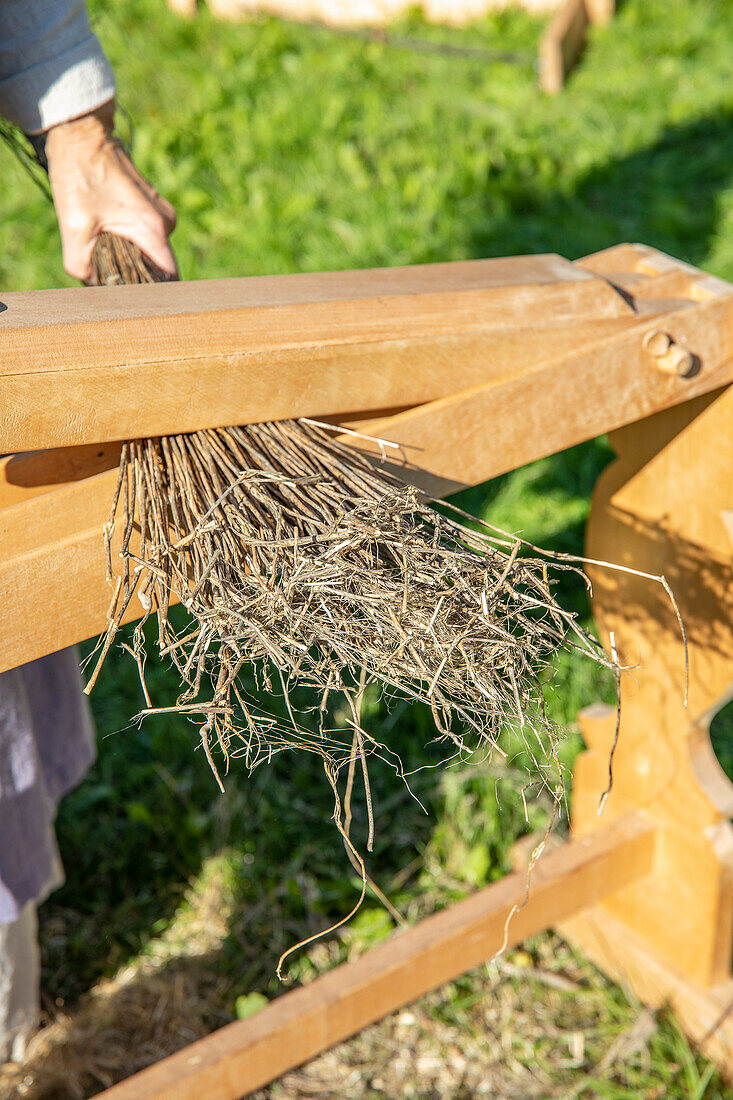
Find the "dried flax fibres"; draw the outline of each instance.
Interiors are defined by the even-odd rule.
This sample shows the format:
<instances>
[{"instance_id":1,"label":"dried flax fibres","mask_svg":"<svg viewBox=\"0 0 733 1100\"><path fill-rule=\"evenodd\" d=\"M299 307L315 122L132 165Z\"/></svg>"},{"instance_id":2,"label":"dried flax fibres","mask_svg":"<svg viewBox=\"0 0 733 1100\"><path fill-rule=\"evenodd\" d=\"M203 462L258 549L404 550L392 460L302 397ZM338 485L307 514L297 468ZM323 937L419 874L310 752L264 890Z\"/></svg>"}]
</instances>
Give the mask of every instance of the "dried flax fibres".
<instances>
[{"instance_id":1,"label":"dried flax fibres","mask_svg":"<svg viewBox=\"0 0 733 1100\"><path fill-rule=\"evenodd\" d=\"M557 652L572 647L608 668L613 665L601 647L553 597L548 571L579 568L541 553L483 523L477 531L457 508L437 504L310 420L290 420L131 441L123 446L116 494L106 532L109 578L115 590L90 690L131 600L140 600L144 611L129 647L138 664L149 715L169 709L199 720L202 745L218 781L233 758L251 769L285 748L319 753L334 794L336 824L365 881L363 864L348 838L355 762L361 762L372 836L373 825L367 758L377 755L403 773L398 755L361 722L361 699L368 684L430 708L437 733L451 759L484 746L490 753L508 723L521 728L542 782L555 762L556 732L545 716L542 681ZM176 667L182 688L179 698L165 706L153 706L146 686L144 623L156 614L158 654ZM100 282L144 281L151 277L144 263L119 239L107 238L97 256ZM284 695L288 719L269 714L252 684ZM292 700L294 687L312 689L311 717L305 721ZM337 692L346 699L348 720L339 724L330 721L329 698ZM167 614L173 597L185 607L188 624L177 632ZM345 803L337 785L343 768L347 770ZM111 556L122 526L119 560ZM556 801L558 788L546 780Z\"/></svg>"},{"instance_id":2,"label":"dried flax fibres","mask_svg":"<svg viewBox=\"0 0 733 1100\"><path fill-rule=\"evenodd\" d=\"M110 547L116 523L123 523L121 561L98 669L132 598L141 601L145 614L134 631L132 648L145 685L143 625L157 612L159 653L176 665L183 693L169 709L200 716L202 741L213 768L215 745L225 761L239 756L250 769L277 750L297 747L320 753L333 775L351 759L355 738L360 755L379 753L396 762L388 746L379 745L358 720L358 700L369 682L430 707L438 734L454 751L496 742L507 721L541 734L548 731L542 700L542 674L560 648L571 646L608 665L606 654L552 598L546 559L519 554L520 544L487 528L477 532L456 516L439 513L433 503L312 423L285 421L128 442L123 448L118 487L106 536ZM317 691L319 721L305 725L289 704L287 723L263 711L259 697L246 690L244 672L256 669L256 681L272 692L274 680L289 703L293 685ZM345 695L353 721L347 730L326 728L328 696L337 691ZM189 614L185 630L176 633L167 614L173 593ZM116 566L109 554L110 580Z\"/></svg>"}]
</instances>

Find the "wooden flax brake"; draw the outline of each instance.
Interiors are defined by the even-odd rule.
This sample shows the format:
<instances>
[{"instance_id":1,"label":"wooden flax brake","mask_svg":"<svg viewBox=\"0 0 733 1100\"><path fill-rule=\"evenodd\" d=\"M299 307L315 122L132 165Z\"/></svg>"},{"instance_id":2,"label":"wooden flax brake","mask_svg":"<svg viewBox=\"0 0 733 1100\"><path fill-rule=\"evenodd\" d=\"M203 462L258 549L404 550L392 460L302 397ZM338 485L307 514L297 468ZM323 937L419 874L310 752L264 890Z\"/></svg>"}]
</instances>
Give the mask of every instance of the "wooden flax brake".
<instances>
[{"instance_id":1,"label":"wooden flax brake","mask_svg":"<svg viewBox=\"0 0 733 1100\"><path fill-rule=\"evenodd\" d=\"M689 707L684 707L684 648L673 610L660 587L631 574L593 568L593 610L604 640L613 633L621 660L635 670L622 678L622 716L613 790L599 819L616 713L596 706L580 716L587 747L574 766L571 840L543 857L534 871L529 899L508 924L509 945L552 925L650 1006L669 1002L692 1040L733 1077L733 829L733 790L709 747L709 722L733 686L733 286L642 245L621 245L573 263L556 256L523 257L390 270L2 295L0 303L0 452L17 452L0 461L0 668L9 668L103 631L109 598L101 538L116 479L119 439L310 414L399 443L389 463L435 495L446 494L608 431L617 457L597 482L588 529L588 555L667 577L679 604L689 643ZM318 979L106 1091L107 1100L234 1100L496 953L504 941L507 916L525 897L523 869ZM344 442L375 452L378 447L345 434Z\"/></svg>"}]
</instances>

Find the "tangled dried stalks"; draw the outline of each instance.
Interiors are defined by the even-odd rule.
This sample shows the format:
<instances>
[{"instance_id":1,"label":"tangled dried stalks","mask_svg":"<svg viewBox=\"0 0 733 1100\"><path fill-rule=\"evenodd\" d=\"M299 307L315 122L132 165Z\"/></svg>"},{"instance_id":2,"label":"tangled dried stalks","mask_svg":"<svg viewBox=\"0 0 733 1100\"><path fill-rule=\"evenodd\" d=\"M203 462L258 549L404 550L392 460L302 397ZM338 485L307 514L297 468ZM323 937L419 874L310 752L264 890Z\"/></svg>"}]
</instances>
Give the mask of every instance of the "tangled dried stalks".
<instances>
[{"instance_id":1,"label":"tangled dried stalks","mask_svg":"<svg viewBox=\"0 0 733 1100\"><path fill-rule=\"evenodd\" d=\"M259 424L133 441L124 445L111 517L105 532L109 579L115 585L108 626L88 689L92 687L131 600L139 600L145 612L134 632L132 646L149 714L172 710L199 719L203 747L216 777L237 757L250 769L281 749L296 748L319 753L335 796L335 821L364 879L364 866L349 840L350 800L356 763L361 765L371 833L373 829L367 758L378 755L402 774L402 764L390 746L378 742L360 719L361 699L368 683L428 706L450 757L485 745L490 752L507 723L521 726L541 773L555 761L555 734L544 713L542 674L563 647L578 648L595 661L612 666L604 651L553 598L548 571L578 566L524 553L523 544L484 524L476 531L458 509L437 503L401 482L309 420ZM144 623L156 613L159 655L176 665L183 693L167 707L153 707L146 685ZM99 281L143 281L150 277L139 257L127 257L127 243L111 238L98 258ZM313 690L315 721L305 722L291 699L294 685ZM262 708L262 690L283 692L289 718L285 722ZM343 695L350 715L345 728L330 721L329 696ZM186 628L176 632L167 613L175 600L189 613ZM122 529L119 572L110 552L119 525ZM344 766L348 771L344 803L336 783Z\"/></svg>"},{"instance_id":2,"label":"tangled dried stalks","mask_svg":"<svg viewBox=\"0 0 733 1100\"><path fill-rule=\"evenodd\" d=\"M520 556L520 545L489 531L475 532L456 517L441 515L426 499L310 423L286 421L126 443L106 546L122 512L122 573L118 578L98 669L131 599L138 597L145 611L132 643L151 714L153 710L145 685L143 624L157 609L159 653L176 664L184 690L172 710L201 715L203 744L215 769L210 747L217 744L224 758L242 757L249 769L278 749L297 747L318 751L334 774L350 759L354 735L360 757L389 750L377 744L359 722L359 697L372 681L430 707L438 733L460 751L469 729L477 743L495 743L506 721L544 726L540 674L559 648L573 644L604 663L608 658L551 596L546 561ZM317 730L307 729L289 707L289 725L263 712L258 697L245 692L240 672L253 665L269 694L277 683L288 701L292 684L314 688L319 696ZM352 714L351 735L324 727L330 693L343 692ZM172 593L191 616L186 631L177 635L167 617Z\"/></svg>"}]
</instances>

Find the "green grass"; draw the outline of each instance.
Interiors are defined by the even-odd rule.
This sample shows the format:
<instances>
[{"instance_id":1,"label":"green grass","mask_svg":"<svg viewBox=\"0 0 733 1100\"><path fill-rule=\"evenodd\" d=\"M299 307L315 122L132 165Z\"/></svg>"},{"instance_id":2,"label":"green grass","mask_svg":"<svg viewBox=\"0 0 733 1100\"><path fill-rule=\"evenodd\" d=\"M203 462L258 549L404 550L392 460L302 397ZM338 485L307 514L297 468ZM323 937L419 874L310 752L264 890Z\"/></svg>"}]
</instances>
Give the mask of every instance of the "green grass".
<instances>
[{"instance_id":1,"label":"green grass","mask_svg":"<svg viewBox=\"0 0 733 1100\"><path fill-rule=\"evenodd\" d=\"M150 0L119 0L112 4L92 3L94 21L118 74L119 97L134 122L136 160L180 211L176 245L186 278L354 267L553 250L572 257L625 240L641 239L726 277L733 273L731 166L733 162L733 88L729 79L730 9L727 0L627 1L609 29L595 31L590 51L562 97L547 99L538 94L533 67L419 54L275 21L233 27L215 23L204 13L193 25L177 20ZM57 254L48 246L53 217L9 164L0 241L0 284L17 288L57 285L63 280ZM541 26L525 16L504 14L461 33L421 28L419 33L534 52Z\"/></svg>"},{"instance_id":2,"label":"green grass","mask_svg":"<svg viewBox=\"0 0 733 1100\"><path fill-rule=\"evenodd\" d=\"M551 100L539 94L531 61L542 25L517 12L489 18L462 32L426 27L415 17L404 24L413 34L526 54L529 63L514 65L422 54L270 20L238 26L216 24L205 12L191 25L174 18L158 0L93 0L92 16L118 75L119 98L133 122L135 159L180 213L174 241L184 278L197 278L400 264L543 251L574 257L627 240L648 243L733 280L733 83L730 78L730 4L725 0L626 0L608 29L594 31L589 50L563 95ZM58 832L69 881L43 908L44 975L48 994L71 1005L98 980L163 948L175 955L213 882L229 917L227 934L205 963L212 990L203 1012L208 1026L228 1020L251 991L275 995L274 965L279 951L349 910L356 888L330 820L331 804L316 761L287 754L249 778L234 769L220 798L196 742L196 728L166 716L135 729L129 722L140 703L136 671L124 654L113 655L92 698L100 736L98 764L60 810ZM496 764L422 773L413 782L427 815L387 771L373 775L380 822L370 872L409 920L505 873L511 842L526 828L520 799L521 771ZM552 549L580 552L590 490L611 451L597 440L462 494L463 506ZM0 150L4 218L0 228L0 285L8 290L70 285L62 271L53 213L5 150ZM723 1085L690 1050L664 1016L641 1069L609 1070L583 1096L723 1097ZM580 747L574 719L579 708L609 691L594 667L566 659L559 663L549 702L553 718L569 727L566 760ZM342 938L292 964L291 975L305 977L388 933L392 920L372 898ZM422 761L432 728L423 712L375 705L370 720L396 740L408 762ZM585 971L585 989L599 991L587 1049L598 1052L635 1012L624 996ZM444 1010L460 1025L478 978L456 984ZM714 730L720 758L733 765L731 722L722 717ZM562 598L588 617L580 590L564 585ZM156 691L174 695L172 675L163 668L155 673Z\"/></svg>"}]
</instances>

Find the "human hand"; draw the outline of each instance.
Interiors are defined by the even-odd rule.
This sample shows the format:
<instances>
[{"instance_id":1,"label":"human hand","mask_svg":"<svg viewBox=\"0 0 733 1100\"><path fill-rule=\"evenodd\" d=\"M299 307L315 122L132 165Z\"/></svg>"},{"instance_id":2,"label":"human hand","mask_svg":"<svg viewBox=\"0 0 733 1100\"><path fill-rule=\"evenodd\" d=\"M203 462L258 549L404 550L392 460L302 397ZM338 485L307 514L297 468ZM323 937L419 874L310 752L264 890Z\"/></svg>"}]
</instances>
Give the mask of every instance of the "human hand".
<instances>
[{"instance_id":1,"label":"human hand","mask_svg":"<svg viewBox=\"0 0 733 1100\"><path fill-rule=\"evenodd\" d=\"M115 104L111 102L91 113L51 128L46 134L46 150L51 188L58 219L62 243L64 267L68 274L86 283L93 282L91 259L97 236L104 230L126 238L136 243L151 260L172 277L177 277L176 262L167 238L175 226L176 216L172 206L141 176L120 145L111 137Z\"/></svg>"}]
</instances>

